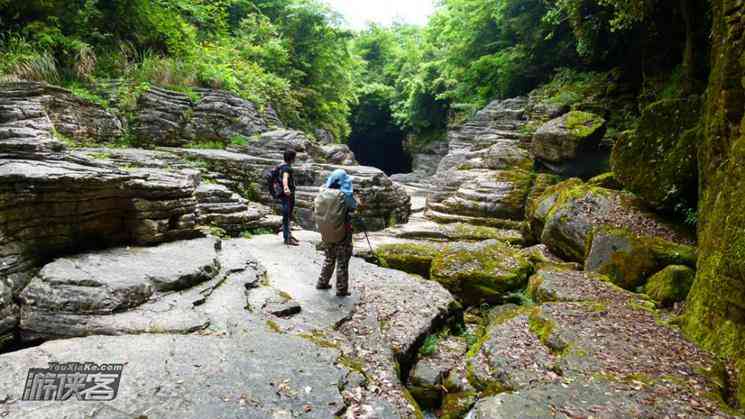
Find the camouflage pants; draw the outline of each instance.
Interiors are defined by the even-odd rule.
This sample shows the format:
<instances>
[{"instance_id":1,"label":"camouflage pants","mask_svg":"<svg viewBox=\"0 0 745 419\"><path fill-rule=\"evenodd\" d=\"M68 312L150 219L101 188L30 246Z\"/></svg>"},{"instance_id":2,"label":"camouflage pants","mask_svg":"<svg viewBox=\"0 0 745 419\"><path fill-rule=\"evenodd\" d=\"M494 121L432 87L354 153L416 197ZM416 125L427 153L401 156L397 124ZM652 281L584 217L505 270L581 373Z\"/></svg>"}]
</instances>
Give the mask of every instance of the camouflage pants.
<instances>
[{"instance_id":1,"label":"camouflage pants","mask_svg":"<svg viewBox=\"0 0 745 419\"><path fill-rule=\"evenodd\" d=\"M349 262L353 253L352 235L348 234L346 238L339 243L329 244L325 244L325 259L318 285L326 288L329 284L336 266L336 285L337 293L348 293L349 272L348 274Z\"/></svg>"}]
</instances>

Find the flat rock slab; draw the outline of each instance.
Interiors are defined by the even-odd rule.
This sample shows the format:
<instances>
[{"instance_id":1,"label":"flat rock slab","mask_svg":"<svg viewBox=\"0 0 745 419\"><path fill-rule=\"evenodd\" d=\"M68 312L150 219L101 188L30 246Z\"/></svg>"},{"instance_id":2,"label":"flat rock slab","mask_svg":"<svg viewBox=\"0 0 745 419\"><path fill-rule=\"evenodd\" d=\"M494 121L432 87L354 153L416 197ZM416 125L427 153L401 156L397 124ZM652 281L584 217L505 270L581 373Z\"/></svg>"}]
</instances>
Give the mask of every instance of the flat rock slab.
<instances>
[{"instance_id":1,"label":"flat rock slab","mask_svg":"<svg viewBox=\"0 0 745 419\"><path fill-rule=\"evenodd\" d=\"M316 249L316 245L320 240L320 235L312 232L300 231L292 233L301 240L301 246L291 247L284 245L281 237L273 235L258 235L249 240L241 240L234 242L246 253L253 255L267 269L266 279L269 285L293 300L302 308L302 312L293 317L293 323L313 328L324 329L330 328L349 316L358 300L360 294L355 291L365 273L352 269L350 279L351 297L343 298L336 297L333 290L327 291L320 291L314 288L322 268L323 254Z\"/></svg>"},{"instance_id":2,"label":"flat rock slab","mask_svg":"<svg viewBox=\"0 0 745 419\"><path fill-rule=\"evenodd\" d=\"M260 288L246 290L248 303L248 309L254 312L260 311L272 315L280 317L288 317L301 312L301 307L290 295L271 287L262 287Z\"/></svg>"},{"instance_id":3,"label":"flat rock slab","mask_svg":"<svg viewBox=\"0 0 745 419\"><path fill-rule=\"evenodd\" d=\"M539 270L529 279L528 293L535 301L540 303L561 301L566 302L595 301L603 301L621 304L634 300L643 300L640 296L620 288L609 281L604 276L587 272L548 267Z\"/></svg>"},{"instance_id":4,"label":"flat rock slab","mask_svg":"<svg viewBox=\"0 0 745 419\"><path fill-rule=\"evenodd\" d=\"M569 384L545 384L531 390L500 394L480 400L470 415L468 419L526 419L595 417L604 418L643 417L665 417L666 412L652 408L647 408L635 399L638 393L631 391L621 391L604 380L587 381L580 381Z\"/></svg>"},{"instance_id":5,"label":"flat rock slab","mask_svg":"<svg viewBox=\"0 0 745 419\"><path fill-rule=\"evenodd\" d=\"M0 400L8 394L13 401L21 398L29 368L46 368L48 362L68 362L125 363L117 399L109 402L38 402L16 401L0 405L0 416L56 419L62 417L73 419L91 418L91 412L99 412L95 417L203 418L234 417L259 418L279 418L302 417L327 419L335 416L345 406L338 387L344 372L333 365L338 353L334 350L320 348L302 339L257 329L254 335L243 339L230 339L211 336L153 336L93 337L49 342L39 347L0 356L0 370L4 371L0 384Z\"/></svg>"},{"instance_id":6,"label":"flat rock slab","mask_svg":"<svg viewBox=\"0 0 745 419\"><path fill-rule=\"evenodd\" d=\"M554 371L555 356L530 329L528 313L517 309L505 315L514 317L492 323L479 343L474 349L473 356L468 359L469 380L479 391L493 392L514 391L536 382L547 382L558 380L559 376Z\"/></svg>"},{"instance_id":7,"label":"flat rock slab","mask_svg":"<svg viewBox=\"0 0 745 419\"><path fill-rule=\"evenodd\" d=\"M217 252L218 241L210 238L176 242L148 248L119 248L59 259L45 266L20 295L24 308L78 314L107 314L135 307L144 303L157 291L163 292L184 289L213 278L219 271Z\"/></svg>"},{"instance_id":8,"label":"flat rock slab","mask_svg":"<svg viewBox=\"0 0 745 419\"><path fill-rule=\"evenodd\" d=\"M384 231L395 237L406 239L410 239L446 241L478 241L494 239L513 244L521 244L524 240L522 233L516 230L502 229L491 227L474 225L466 223L451 223L443 224L431 221L421 217L412 217L409 223L402 225L390 228Z\"/></svg>"}]
</instances>

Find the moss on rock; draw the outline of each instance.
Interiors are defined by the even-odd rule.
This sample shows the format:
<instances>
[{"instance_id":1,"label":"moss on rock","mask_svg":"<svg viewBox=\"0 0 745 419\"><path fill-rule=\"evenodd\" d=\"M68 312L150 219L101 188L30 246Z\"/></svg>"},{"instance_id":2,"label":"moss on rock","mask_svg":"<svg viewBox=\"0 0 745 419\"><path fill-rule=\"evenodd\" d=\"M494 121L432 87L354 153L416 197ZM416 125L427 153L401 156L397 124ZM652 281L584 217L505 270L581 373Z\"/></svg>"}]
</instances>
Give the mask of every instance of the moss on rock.
<instances>
[{"instance_id":1,"label":"moss on rock","mask_svg":"<svg viewBox=\"0 0 745 419\"><path fill-rule=\"evenodd\" d=\"M645 283L650 276L669 265L684 265L695 268L696 259L694 247L674 243L659 238L638 236L625 229L616 228L608 226L601 226L594 229L585 263L585 270L608 276L613 283L628 290L634 290Z\"/></svg>"},{"instance_id":2,"label":"moss on rock","mask_svg":"<svg viewBox=\"0 0 745 419\"><path fill-rule=\"evenodd\" d=\"M701 101L697 96L686 99L662 100L648 106L643 112L637 130L626 132L616 142L612 153L611 166L618 180L628 189L636 193L655 208L673 210L680 203L688 207L695 206L697 191L697 146L700 142L701 132L697 126L699 119Z\"/></svg>"},{"instance_id":3,"label":"moss on rock","mask_svg":"<svg viewBox=\"0 0 745 419\"><path fill-rule=\"evenodd\" d=\"M645 293L653 299L663 306L670 306L677 302L685 300L691 288L695 275L695 271L687 266L677 265L671 265L651 277L645 287Z\"/></svg>"},{"instance_id":4,"label":"moss on rock","mask_svg":"<svg viewBox=\"0 0 745 419\"><path fill-rule=\"evenodd\" d=\"M440 283L467 305L473 305L485 302L496 302L507 293L523 288L527 283L532 267L527 258L517 250L502 242L492 240L474 244L450 244L433 260L430 277Z\"/></svg>"},{"instance_id":5,"label":"moss on rock","mask_svg":"<svg viewBox=\"0 0 745 419\"><path fill-rule=\"evenodd\" d=\"M591 139L593 134L595 133L605 125L605 120L599 116L588 112L578 111L573 111L566 114L565 127L578 137L584 140Z\"/></svg>"},{"instance_id":6,"label":"moss on rock","mask_svg":"<svg viewBox=\"0 0 745 419\"><path fill-rule=\"evenodd\" d=\"M590 185L604 188L609 189L618 190L622 189L622 187L616 178L615 174L612 172L606 172L608 173L601 174L590 179L587 183Z\"/></svg>"},{"instance_id":7,"label":"moss on rock","mask_svg":"<svg viewBox=\"0 0 745 419\"><path fill-rule=\"evenodd\" d=\"M448 394L444 397L441 408L438 415L439 419L459 419L465 417L474 405L477 399L477 392L463 392L459 393Z\"/></svg>"},{"instance_id":8,"label":"moss on rock","mask_svg":"<svg viewBox=\"0 0 745 419\"><path fill-rule=\"evenodd\" d=\"M432 260L436 257L439 252L438 247L420 243L403 243L399 244L388 244L379 246L376 251L378 258L385 267L400 270L409 273L420 275L424 277L429 277Z\"/></svg>"},{"instance_id":9,"label":"moss on rock","mask_svg":"<svg viewBox=\"0 0 745 419\"><path fill-rule=\"evenodd\" d=\"M573 111L548 122L537 130L533 137L532 147L536 158L542 161L556 163L573 160L577 158L581 152L596 148L606 132L607 125L605 119L592 113L579 111Z\"/></svg>"}]
</instances>

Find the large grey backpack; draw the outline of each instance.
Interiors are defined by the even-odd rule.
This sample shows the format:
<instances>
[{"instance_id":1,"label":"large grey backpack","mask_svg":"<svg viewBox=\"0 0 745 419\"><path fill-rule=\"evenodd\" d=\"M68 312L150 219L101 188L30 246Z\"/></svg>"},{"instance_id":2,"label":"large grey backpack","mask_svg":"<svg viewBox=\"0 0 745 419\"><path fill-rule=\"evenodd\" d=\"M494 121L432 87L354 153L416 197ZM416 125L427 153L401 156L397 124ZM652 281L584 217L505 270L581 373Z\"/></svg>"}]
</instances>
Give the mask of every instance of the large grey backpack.
<instances>
[{"instance_id":1,"label":"large grey backpack","mask_svg":"<svg viewBox=\"0 0 745 419\"><path fill-rule=\"evenodd\" d=\"M336 189L332 189L322 188L314 202L314 218L317 226L322 236L322 240L326 243L338 243L345 239L346 233L346 206L344 193Z\"/></svg>"}]
</instances>

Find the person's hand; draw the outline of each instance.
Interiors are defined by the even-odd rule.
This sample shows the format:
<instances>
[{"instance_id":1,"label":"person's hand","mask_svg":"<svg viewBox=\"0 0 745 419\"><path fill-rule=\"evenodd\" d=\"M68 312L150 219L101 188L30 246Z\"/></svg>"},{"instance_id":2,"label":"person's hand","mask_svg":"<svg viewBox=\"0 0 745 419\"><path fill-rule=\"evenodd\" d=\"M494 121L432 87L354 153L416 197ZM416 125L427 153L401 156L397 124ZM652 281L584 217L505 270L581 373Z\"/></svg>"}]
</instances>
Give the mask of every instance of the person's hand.
<instances>
[{"instance_id":1,"label":"person's hand","mask_svg":"<svg viewBox=\"0 0 745 419\"><path fill-rule=\"evenodd\" d=\"M286 195L290 195L291 192L289 188L284 188L284 192Z\"/></svg>"}]
</instances>

